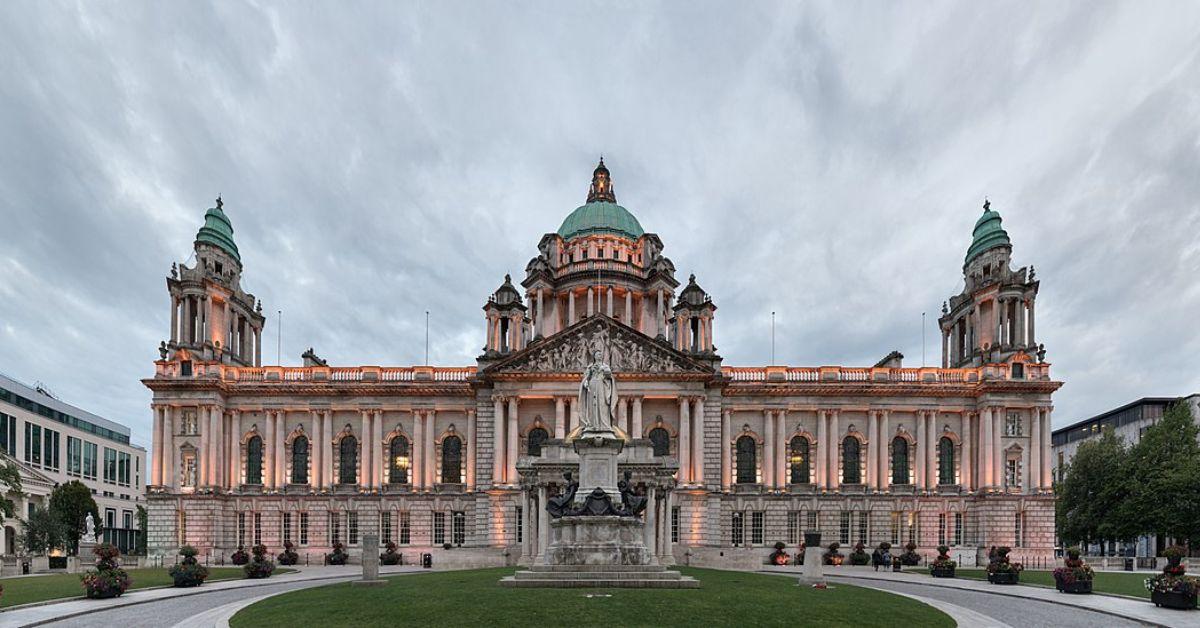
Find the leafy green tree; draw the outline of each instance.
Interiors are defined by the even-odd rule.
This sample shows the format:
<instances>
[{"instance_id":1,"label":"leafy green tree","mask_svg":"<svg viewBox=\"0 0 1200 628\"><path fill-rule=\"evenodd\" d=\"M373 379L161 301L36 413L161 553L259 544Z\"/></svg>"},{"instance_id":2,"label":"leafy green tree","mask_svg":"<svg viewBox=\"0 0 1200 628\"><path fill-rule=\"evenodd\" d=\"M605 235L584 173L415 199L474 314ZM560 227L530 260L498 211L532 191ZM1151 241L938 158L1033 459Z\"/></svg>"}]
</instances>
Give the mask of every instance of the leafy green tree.
<instances>
[{"instance_id":1,"label":"leafy green tree","mask_svg":"<svg viewBox=\"0 0 1200 628\"><path fill-rule=\"evenodd\" d=\"M136 514L139 532L137 547L137 553L143 556L147 554L148 514L148 510L143 506L138 504Z\"/></svg>"},{"instance_id":2,"label":"leafy green tree","mask_svg":"<svg viewBox=\"0 0 1200 628\"><path fill-rule=\"evenodd\" d=\"M92 495L92 490L78 480L72 480L56 487L51 494L48 508L64 526L66 538L73 553L77 553L79 541L86 528L86 518L88 513L92 514L97 535L100 535L102 524L97 505Z\"/></svg>"},{"instance_id":3,"label":"leafy green tree","mask_svg":"<svg viewBox=\"0 0 1200 628\"><path fill-rule=\"evenodd\" d=\"M1129 488L1129 496L1122 506L1119 516L1126 533L1168 536L1190 541L1193 545L1200 540L1200 494L1196 483L1200 473L1200 444L1197 440L1198 428L1187 402L1177 402L1169 407L1160 420L1144 432L1140 440L1129 449L1124 472Z\"/></svg>"},{"instance_id":4,"label":"leafy green tree","mask_svg":"<svg viewBox=\"0 0 1200 628\"><path fill-rule=\"evenodd\" d=\"M22 496L22 485L18 466L11 461L0 467L0 510L6 518L12 518L16 515L15 510L15 504L12 498Z\"/></svg>"},{"instance_id":5,"label":"leafy green tree","mask_svg":"<svg viewBox=\"0 0 1200 628\"><path fill-rule=\"evenodd\" d=\"M1127 533L1116 513L1128 493L1128 485L1124 476L1127 449L1122 439L1106 428L1100 438L1088 440L1080 444L1071 462L1067 465L1063 480L1057 484L1056 518L1059 534L1066 543L1073 544L1127 538Z\"/></svg>"},{"instance_id":6,"label":"leafy green tree","mask_svg":"<svg viewBox=\"0 0 1200 628\"><path fill-rule=\"evenodd\" d=\"M36 505L29 515L28 519L22 520L22 528L18 535L17 542L19 546L29 553L40 554L50 549L64 547L66 543L66 530L59 518L54 515L49 509Z\"/></svg>"}]
</instances>

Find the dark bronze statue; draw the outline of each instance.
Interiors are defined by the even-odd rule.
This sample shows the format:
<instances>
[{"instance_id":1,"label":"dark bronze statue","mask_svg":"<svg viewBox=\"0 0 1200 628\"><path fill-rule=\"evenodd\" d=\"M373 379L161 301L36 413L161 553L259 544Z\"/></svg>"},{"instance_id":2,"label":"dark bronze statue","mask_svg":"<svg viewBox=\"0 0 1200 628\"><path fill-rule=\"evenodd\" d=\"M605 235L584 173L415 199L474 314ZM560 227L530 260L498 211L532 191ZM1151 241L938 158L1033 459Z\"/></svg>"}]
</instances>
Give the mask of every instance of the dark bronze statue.
<instances>
[{"instance_id":1,"label":"dark bronze statue","mask_svg":"<svg viewBox=\"0 0 1200 628\"><path fill-rule=\"evenodd\" d=\"M558 518L570 513L572 503L578 488L578 482L574 481L571 472L567 472L562 475L566 482L566 487L564 491L557 496L547 500L546 509L552 518Z\"/></svg>"},{"instance_id":2,"label":"dark bronze statue","mask_svg":"<svg viewBox=\"0 0 1200 628\"><path fill-rule=\"evenodd\" d=\"M647 503L647 497L639 495L633 489L631 480L632 474L627 469L624 473L624 478L618 482L618 486L621 496L624 509L624 514L631 516L638 516L645 510Z\"/></svg>"}]
</instances>

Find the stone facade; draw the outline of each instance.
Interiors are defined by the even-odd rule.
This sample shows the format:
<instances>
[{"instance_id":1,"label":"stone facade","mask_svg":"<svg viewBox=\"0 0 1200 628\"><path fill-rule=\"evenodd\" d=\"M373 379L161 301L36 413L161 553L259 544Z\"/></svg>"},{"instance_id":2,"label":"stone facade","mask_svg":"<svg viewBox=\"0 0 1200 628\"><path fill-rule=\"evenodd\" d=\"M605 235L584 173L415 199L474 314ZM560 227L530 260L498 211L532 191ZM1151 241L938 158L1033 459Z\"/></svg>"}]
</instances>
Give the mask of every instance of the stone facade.
<instances>
[{"instance_id":1,"label":"stone facade","mask_svg":"<svg viewBox=\"0 0 1200 628\"><path fill-rule=\"evenodd\" d=\"M152 551L169 553L185 542L222 555L259 540L278 552L286 536L314 561L336 540L349 543L352 555L365 530L405 545L411 553L434 551L436 564L514 564L537 553L538 497L518 474L553 439L564 439L578 426L577 391L586 356L599 349L621 384L616 426L627 438L669 459L674 472L668 505L655 515L671 550L662 560L703 565L760 564L776 540L797 546L805 530L820 529L826 542L914 541L927 556L943 541L964 557L990 545L1014 545L1014 559L1052 556L1054 533L1049 447L1051 395L1059 386L1032 345L1032 319L1015 333L1017 316L1008 319L1006 350L964 352L947 345L943 368L904 368L897 353L874 367L724 366L714 341L716 304L692 276L682 290L660 240L616 202L608 169L599 165L586 203L570 215L558 232L544 235L518 289L509 277L485 303L484 351L473 367L330 367L309 351L303 367L267 366L216 350L237 327L224 324L223 309L203 316L211 328L185 336L174 332L146 385L154 392L155 429L150 502ZM980 260L1003 256L1004 268L973 280L964 266L969 295L990 288L990 276L1011 277L1007 236L997 237L998 216L971 247ZM222 294L236 295L241 263L233 274L205 273L202 304L222 308ZM972 312L962 296L943 323L948 344ZM247 313L252 339L263 321ZM1017 279L1035 293L1030 273Z\"/></svg>"}]
</instances>

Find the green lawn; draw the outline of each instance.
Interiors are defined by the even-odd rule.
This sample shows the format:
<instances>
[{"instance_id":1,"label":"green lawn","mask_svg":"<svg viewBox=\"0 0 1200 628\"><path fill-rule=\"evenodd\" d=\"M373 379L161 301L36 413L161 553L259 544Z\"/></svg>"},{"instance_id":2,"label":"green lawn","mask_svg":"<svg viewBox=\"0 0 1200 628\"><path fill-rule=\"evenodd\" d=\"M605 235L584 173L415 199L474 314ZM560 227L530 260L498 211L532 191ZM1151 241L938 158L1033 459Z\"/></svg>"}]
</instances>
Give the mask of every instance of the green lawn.
<instances>
[{"instance_id":1,"label":"green lawn","mask_svg":"<svg viewBox=\"0 0 1200 628\"><path fill-rule=\"evenodd\" d=\"M1139 597L1148 599L1150 595L1143 583L1149 574L1122 572L1094 571L1093 589L1094 593L1107 593ZM1020 584L1047 586L1053 588L1055 584L1051 571L1039 571L1028 570L1020 572ZM986 580L986 571L981 569L975 570L957 569L955 575L959 577Z\"/></svg>"},{"instance_id":2,"label":"green lawn","mask_svg":"<svg viewBox=\"0 0 1200 628\"><path fill-rule=\"evenodd\" d=\"M840 584L823 591L797 586L796 579L762 574L683 568L683 572L702 581L701 590L614 589L508 589L497 584L502 576L514 573L512 567L480 570L441 572L391 577L386 587L360 588L342 583L287 593L258 602L235 614L230 625L236 627L319 625L388 626L394 625L513 626L557 625L582 626L781 625L830 626L955 626L954 621L942 612L911 599L869 589Z\"/></svg>"},{"instance_id":3,"label":"green lawn","mask_svg":"<svg viewBox=\"0 0 1200 628\"><path fill-rule=\"evenodd\" d=\"M0 585L3 585L3 594L0 598L0 608L60 598L81 597L83 593L80 574L52 574L38 576L12 577L0 579ZM131 589L145 588L173 584L166 568L141 568L127 570L132 580ZM241 567L210 567L210 575L207 581L235 579L245 577ZM294 570L283 568L277 568L275 574L287 573Z\"/></svg>"}]
</instances>

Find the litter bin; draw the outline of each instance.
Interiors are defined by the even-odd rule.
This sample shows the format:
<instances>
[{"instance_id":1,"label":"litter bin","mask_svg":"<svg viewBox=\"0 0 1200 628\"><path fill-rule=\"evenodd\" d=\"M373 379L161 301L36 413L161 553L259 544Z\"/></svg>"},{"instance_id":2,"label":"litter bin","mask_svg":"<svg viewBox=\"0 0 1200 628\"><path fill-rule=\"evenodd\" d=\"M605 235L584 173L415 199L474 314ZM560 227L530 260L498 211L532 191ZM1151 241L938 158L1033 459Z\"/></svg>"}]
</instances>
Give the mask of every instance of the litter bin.
<instances>
[{"instance_id":1,"label":"litter bin","mask_svg":"<svg viewBox=\"0 0 1200 628\"><path fill-rule=\"evenodd\" d=\"M422 566L423 568L430 569L432 568L432 553L423 553L421 558Z\"/></svg>"},{"instance_id":2,"label":"litter bin","mask_svg":"<svg viewBox=\"0 0 1200 628\"><path fill-rule=\"evenodd\" d=\"M1132 572L1135 568L1135 558L1124 558L1124 570Z\"/></svg>"},{"instance_id":3,"label":"litter bin","mask_svg":"<svg viewBox=\"0 0 1200 628\"><path fill-rule=\"evenodd\" d=\"M22 575L26 575L30 574L31 570L30 566L30 562L26 561L22 561Z\"/></svg>"}]
</instances>

